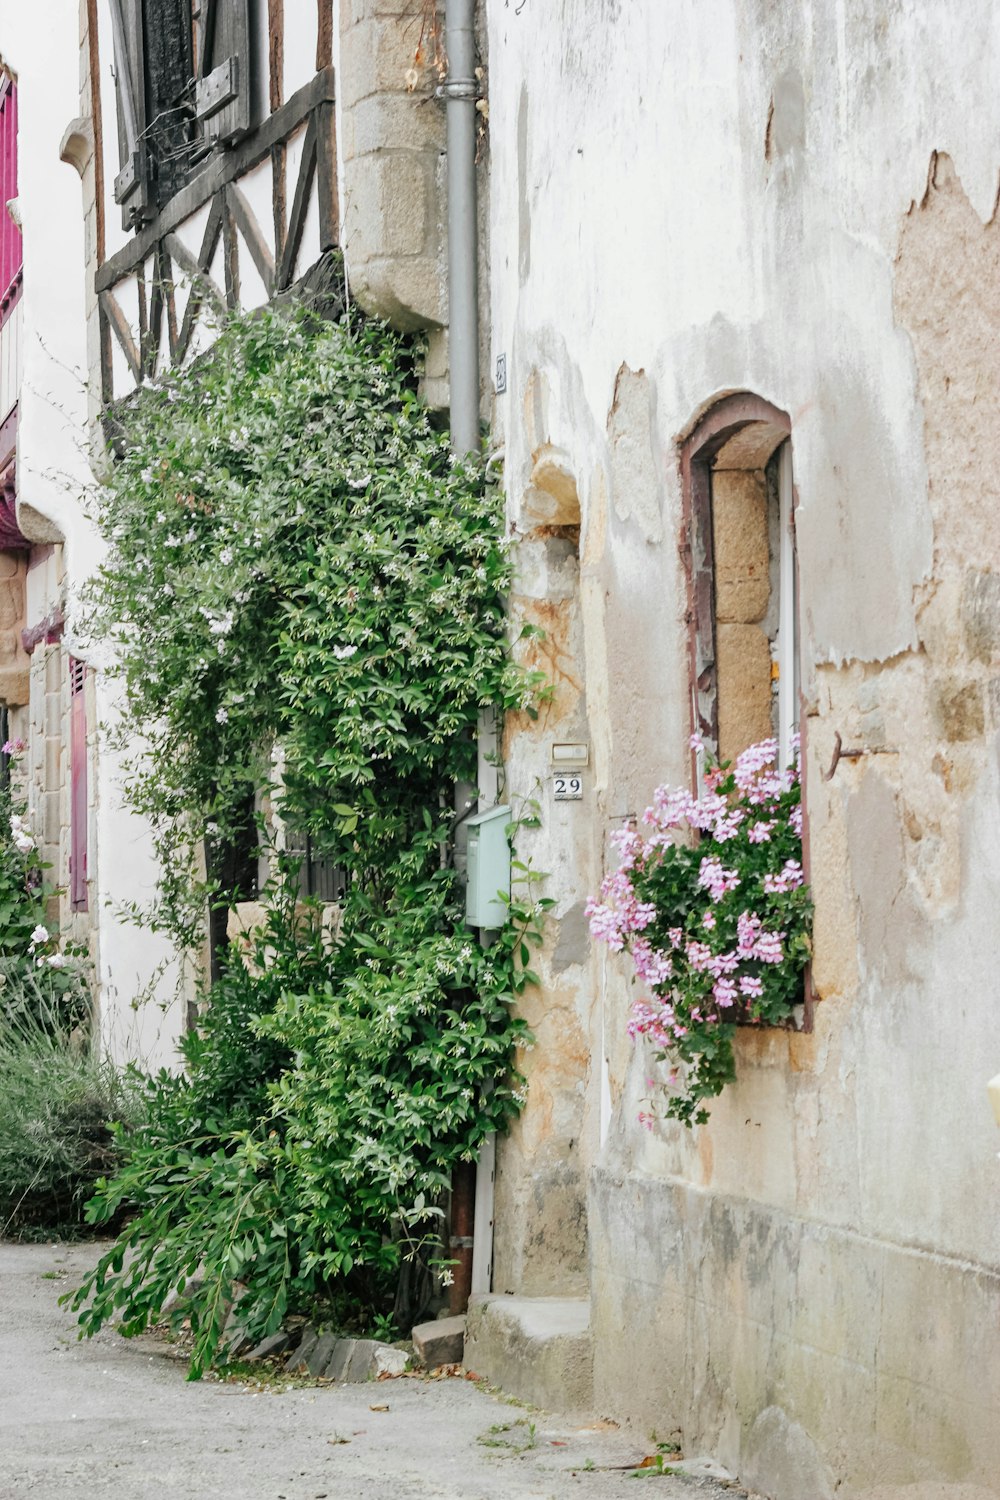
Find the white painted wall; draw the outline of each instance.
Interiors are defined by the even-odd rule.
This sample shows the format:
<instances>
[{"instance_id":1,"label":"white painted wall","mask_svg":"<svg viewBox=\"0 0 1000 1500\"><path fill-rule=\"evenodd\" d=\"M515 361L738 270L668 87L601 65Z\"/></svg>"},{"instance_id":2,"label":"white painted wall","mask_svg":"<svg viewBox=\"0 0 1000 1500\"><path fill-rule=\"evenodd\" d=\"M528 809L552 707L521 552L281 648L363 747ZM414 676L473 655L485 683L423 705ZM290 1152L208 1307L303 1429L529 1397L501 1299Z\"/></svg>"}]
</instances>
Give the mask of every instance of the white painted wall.
<instances>
[{"instance_id":1,"label":"white painted wall","mask_svg":"<svg viewBox=\"0 0 1000 1500\"><path fill-rule=\"evenodd\" d=\"M93 573L102 553L102 543L85 510L95 483L89 454L85 287L86 265L80 176L59 158L59 143L68 124L80 114L79 6L75 0L51 0L42 26L38 10L5 0L0 3L0 50L17 77L19 94L19 193L24 239L22 354L17 463L19 499L48 519L66 540L58 555L28 573L27 622L33 625L55 606L64 587L71 608L65 646L91 662L96 658L92 645L74 635L73 604L84 581ZM176 1063L175 1040L182 1022L168 944L120 919L121 905L153 893L148 833L123 807L117 764L105 747L103 730L95 725L97 786L90 788L93 806L91 864L97 875L91 889L92 916L99 930L95 948L103 1040L119 1060L130 1057L156 1067ZM115 682L101 674L96 685L96 719L102 727L115 711ZM102 82L106 121L114 131L114 90L107 67ZM117 247L113 226L121 220L115 205L108 215L109 249Z\"/></svg>"}]
</instances>

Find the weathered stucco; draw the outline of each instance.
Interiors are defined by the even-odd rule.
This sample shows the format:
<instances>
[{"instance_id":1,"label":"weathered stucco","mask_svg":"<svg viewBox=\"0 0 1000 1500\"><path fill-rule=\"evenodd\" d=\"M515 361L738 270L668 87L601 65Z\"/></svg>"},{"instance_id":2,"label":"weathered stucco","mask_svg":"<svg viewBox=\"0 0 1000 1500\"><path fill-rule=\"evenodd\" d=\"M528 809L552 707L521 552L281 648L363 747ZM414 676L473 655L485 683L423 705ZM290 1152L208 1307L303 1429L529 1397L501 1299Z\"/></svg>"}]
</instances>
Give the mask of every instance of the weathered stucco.
<instances>
[{"instance_id":1,"label":"weathered stucco","mask_svg":"<svg viewBox=\"0 0 1000 1500\"><path fill-rule=\"evenodd\" d=\"M1000 1306L1000 1219L995 1134L983 1087L1000 1062L995 893L1000 886L1000 536L993 503L1000 423L991 385L1000 333L1000 229L992 219L1000 154L990 103L1000 52L995 17L979 3L957 32L945 4L904 0L884 16L855 5L577 3L560 8L490 6L492 352L507 355L508 387L494 408L519 569L515 612L550 632L532 653L556 672L556 695L538 719L508 726L508 785L516 795L540 782L543 826L520 839L558 904L526 1011L536 1028L526 1113L499 1157L495 1290L522 1294L590 1293L595 1405L708 1450L774 1500L887 1496L910 1484L993 1493L1000 1466L1000 1360L993 1335ZM809 849L815 901L815 1030L740 1035L738 1077L701 1130L641 1129L636 1118L655 1068L624 1035L632 989L628 962L583 947L579 907L601 880L609 832L645 806L658 782L688 779L689 686L679 440L721 394L749 390L789 413L796 495ZM763 633L766 576L728 567L718 617L729 631ZM591 747L581 803L551 800L551 744L582 739ZM743 471L728 476L736 552L746 558L738 491L755 486Z\"/></svg>"}]
</instances>

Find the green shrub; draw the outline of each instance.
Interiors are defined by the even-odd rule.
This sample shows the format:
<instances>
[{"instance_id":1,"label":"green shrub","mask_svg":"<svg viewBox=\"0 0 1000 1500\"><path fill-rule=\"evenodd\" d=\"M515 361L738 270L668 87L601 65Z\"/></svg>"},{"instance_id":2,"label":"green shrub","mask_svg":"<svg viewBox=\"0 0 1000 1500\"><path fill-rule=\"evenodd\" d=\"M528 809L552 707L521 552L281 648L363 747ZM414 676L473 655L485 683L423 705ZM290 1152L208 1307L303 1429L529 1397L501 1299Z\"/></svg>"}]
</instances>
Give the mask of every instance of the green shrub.
<instances>
[{"instance_id":1,"label":"green shrub","mask_svg":"<svg viewBox=\"0 0 1000 1500\"><path fill-rule=\"evenodd\" d=\"M83 1223L84 1207L99 1178L113 1169L118 1158L110 1122L133 1115L135 1106L127 1083L112 1065L95 1057L81 1031L68 1031L56 1006L41 993L15 1017L5 1009L0 1029L0 1234L20 1233L35 1227L62 1229Z\"/></svg>"},{"instance_id":2,"label":"green shrub","mask_svg":"<svg viewBox=\"0 0 1000 1500\"><path fill-rule=\"evenodd\" d=\"M267 803L345 874L337 941L295 910L284 875L270 894L271 918L246 969L231 958L211 992L198 1034L185 1042L186 1077L162 1075L146 1084L144 1123L119 1135L123 1167L99 1187L88 1216L102 1223L127 1208L135 1217L73 1299L87 1334L117 1315L128 1334L155 1321L169 1292L199 1271L200 1289L186 1308L195 1337L193 1377L218 1356L226 1308L239 1291L241 1318L253 1333L271 1332L288 1312L387 1287L403 1256L435 1245L451 1170L518 1111L523 1097L510 1067L527 1030L511 1013L543 909L530 886L494 946L484 950L465 926L460 885L453 868L455 784L476 774L476 727L482 710L529 709L539 683L510 659L504 593L511 579L499 496L488 490L481 466L456 460L415 393L408 342L378 324L323 323L303 309L232 318L206 356L140 395L124 422L100 517L110 550L94 593L95 621L117 644L125 688L124 741L141 746L127 781L133 806L153 821L163 869L156 920L183 945L201 939L206 898L224 906L239 895L225 851L244 846L249 805Z\"/></svg>"},{"instance_id":3,"label":"green shrub","mask_svg":"<svg viewBox=\"0 0 1000 1500\"><path fill-rule=\"evenodd\" d=\"M198 1286L182 1309L194 1332L193 1378L218 1356L228 1307L239 1294L241 1322L254 1337L274 1331L286 1314L344 1300L345 1291L381 1286L387 1297L402 1255L439 1239L440 1203L456 1161L472 1158L487 1133L502 1128L519 1106L518 1080L506 1077L511 1044L526 1037L525 1025L510 1015L510 955L504 948L487 950L449 925L450 877L442 873L403 914L383 915L327 952L318 922L279 906L258 939L254 959L270 965L257 971L234 964L212 991L202 1034L186 1039L187 1076L160 1075L146 1084L144 1122L118 1137L125 1159L116 1177L99 1185L87 1217L100 1224L127 1208L136 1216L74 1297L86 1333L119 1315L124 1333L137 1333L156 1320L169 1293L198 1272Z\"/></svg>"}]
</instances>

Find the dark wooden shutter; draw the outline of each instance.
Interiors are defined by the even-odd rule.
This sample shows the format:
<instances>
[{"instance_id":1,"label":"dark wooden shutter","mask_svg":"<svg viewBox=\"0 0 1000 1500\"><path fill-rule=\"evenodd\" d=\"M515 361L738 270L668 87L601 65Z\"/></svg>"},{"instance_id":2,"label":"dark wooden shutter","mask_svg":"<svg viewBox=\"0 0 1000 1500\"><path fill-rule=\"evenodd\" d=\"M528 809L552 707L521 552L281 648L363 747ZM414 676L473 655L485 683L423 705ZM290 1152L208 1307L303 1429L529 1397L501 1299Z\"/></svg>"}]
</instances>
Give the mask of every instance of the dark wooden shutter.
<instances>
[{"instance_id":1,"label":"dark wooden shutter","mask_svg":"<svg viewBox=\"0 0 1000 1500\"><path fill-rule=\"evenodd\" d=\"M191 171L194 137L194 89L191 10L190 0L141 0L146 114L146 141L155 177L155 198L161 206L186 184Z\"/></svg>"},{"instance_id":2,"label":"dark wooden shutter","mask_svg":"<svg viewBox=\"0 0 1000 1500\"><path fill-rule=\"evenodd\" d=\"M123 226L127 229L140 226L153 215L153 198L149 154L146 139L146 110L142 15L140 0L110 0L117 102L120 170L114 181L114 198L123 208Z\"/></svg>"},{"instance_id":3,"label":"dark wooden shutter","mask_svg":"<svg viewBox=\"0 0 1000 1500\"><path fill-rule=\"evenodd\" d=\"M69 661L70 681L70 834L71 838L70 861L70 889L72 910L87 910L88 900L87 884L88 808L86 688L86 665L72 656Z\"/></svg>"},{"instance_id":4,"label":"dark wooden shutter","mask_svg":"<svg viewBox=\"0 0 1000 1500\"><path fill-rule=\"evenodd\" d=\"M229 144L248 132L254 124L251 31L253 17L251 0L202 0L197 39L196 116L205 139L211 144Z\"/></svg>"}]
</instances>

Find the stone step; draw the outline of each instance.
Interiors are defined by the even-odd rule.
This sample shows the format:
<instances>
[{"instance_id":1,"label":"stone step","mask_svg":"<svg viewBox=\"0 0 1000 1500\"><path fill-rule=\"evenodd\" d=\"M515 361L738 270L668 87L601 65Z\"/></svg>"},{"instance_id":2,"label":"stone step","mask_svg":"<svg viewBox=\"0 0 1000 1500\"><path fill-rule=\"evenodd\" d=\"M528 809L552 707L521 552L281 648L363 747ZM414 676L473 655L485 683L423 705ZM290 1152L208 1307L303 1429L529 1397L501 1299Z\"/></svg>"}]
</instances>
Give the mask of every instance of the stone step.
<instances>
[{"instance_id":1,"label":"stone step","mask_svg":"<svg viewBox=\"0 0 1000 1500\"><path fill-rule=\"evenodd\" d=\"M467 1316L464 1362L467 1370L486 1378L512 1396L553 1412L586 1413L593 1409L593 1358L589 1299L573 1297L524 1297L495 1294L472 1295Z\"/></svg>"}]
</instances>

